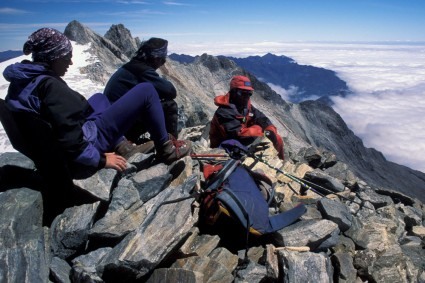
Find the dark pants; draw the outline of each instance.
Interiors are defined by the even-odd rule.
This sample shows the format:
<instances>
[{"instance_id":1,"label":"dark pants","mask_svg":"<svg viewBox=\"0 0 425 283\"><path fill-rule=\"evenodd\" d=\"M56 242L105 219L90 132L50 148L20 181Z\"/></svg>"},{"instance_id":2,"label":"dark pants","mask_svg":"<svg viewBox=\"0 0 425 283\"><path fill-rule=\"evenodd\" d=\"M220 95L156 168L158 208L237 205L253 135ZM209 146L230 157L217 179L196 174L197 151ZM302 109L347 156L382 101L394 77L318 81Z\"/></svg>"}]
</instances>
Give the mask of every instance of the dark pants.
<instances>
[{"instance_id":1,"label":"dark pants","mask_svg":"<svg viewBox=\"0 0 425 283\"><path fill-rule=\"evenodd\" d=\"M113 151L116 145L123 139L123 135L129 130L141 115L156 146L161 146L169 139L167 131L165 126L164 115L160 100L156 91L152 84L148 83L140 83L131 89L124 95L111 105L107 97L100 93L95 94L88 100L95 112L91 114L88 120L94 120L98 130L98 133L96 146L100 152L108 152Z\"/></svg>"},{"instance_id":2,"label":"dark pants","mask_svg":"<svg viewBox=\"0 0 425 283\"><path fill-rule=\"evenodd\" d=\"M178 108L177 103L173 100L162 100L161 103L164 114L165 124L167 132L171 134L176 138L178 137ZM134 125L124 135L130 140L136 143L140 143L144 141L144 138L139 137L147 132L148 132L152 135L148 127L149 126L144 118L138 118Z\"/></svg>"}]
</instances>

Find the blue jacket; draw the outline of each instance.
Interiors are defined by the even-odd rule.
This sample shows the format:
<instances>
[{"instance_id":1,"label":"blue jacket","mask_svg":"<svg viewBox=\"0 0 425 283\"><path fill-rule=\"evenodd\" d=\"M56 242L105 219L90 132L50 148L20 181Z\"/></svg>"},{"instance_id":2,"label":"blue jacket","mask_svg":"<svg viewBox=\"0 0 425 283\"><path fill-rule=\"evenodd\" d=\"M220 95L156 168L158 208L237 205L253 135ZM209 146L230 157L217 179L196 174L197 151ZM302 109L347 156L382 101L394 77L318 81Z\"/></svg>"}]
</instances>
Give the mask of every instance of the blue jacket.
<instances>
[{"instance_id":1,"label":"blue jacket","mask_svg":"<svg viewBox=\"0 0 425 283\"><path fill-rule=\"evenodd\" d=\"M117 70L111 77L105 87L104 93L112 103L114 102L136 85L143 82L148 82L152 83L159 96L161 101L168 100L172 100L176 98L177 92L173 84L169 81L159 76L159 74L154 69L143 62L136 59L133 59Z\"/></svg>"},{"instance_id":2,"label":"blue jacket","mask_svg":"<svg viewBox=\"0 0 425 283\"><path fill-rule=\"evenodd\" d=\"M94 145L97 139L97 128L94 122L85 120L93 111L87 100L80 94L74 91L59 77L45 66L45 65L24 60L23 62L10 65L5 69L3 74L6 80L10 82L8 93L5 99L9 109L17 112L21 111L33 113L41 116L41 118L50 123L55 134L61 146L71 161L98 168L104 167L106 160L103 154L98 151Z\"/></svg>"}]
</instances>

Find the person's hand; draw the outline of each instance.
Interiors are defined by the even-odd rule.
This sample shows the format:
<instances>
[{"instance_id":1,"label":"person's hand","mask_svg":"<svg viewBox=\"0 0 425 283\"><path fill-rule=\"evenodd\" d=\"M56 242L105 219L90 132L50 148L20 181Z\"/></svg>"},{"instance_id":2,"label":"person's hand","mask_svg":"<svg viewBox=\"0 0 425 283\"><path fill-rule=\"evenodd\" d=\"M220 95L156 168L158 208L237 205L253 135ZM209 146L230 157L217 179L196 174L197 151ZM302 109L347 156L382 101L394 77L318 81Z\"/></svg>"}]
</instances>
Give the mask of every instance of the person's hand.
<instances>
[{"instance_id":1,"label":"person's hand","mask_svg":"<svg viewBox=\"0 0 425 283\"><path fill-rule=\"evenodd\" d=\"M265 130L264 133L265 137L267 137L273 144L277 144L278 143L278 139L275 132L270 130Z\"/></svg>"},{"instance_id":2,"label":"person's hand","mask_svg":"<svg viewBox=\"0 0 425 283\"><path fill-rule=\"evenodd\" d=\"M121 172L127 168L127 162L125 158L112 152L110 153L105 153L106 161L105 169L106 168L111 168Z\"/></svg>"}]
</instances>

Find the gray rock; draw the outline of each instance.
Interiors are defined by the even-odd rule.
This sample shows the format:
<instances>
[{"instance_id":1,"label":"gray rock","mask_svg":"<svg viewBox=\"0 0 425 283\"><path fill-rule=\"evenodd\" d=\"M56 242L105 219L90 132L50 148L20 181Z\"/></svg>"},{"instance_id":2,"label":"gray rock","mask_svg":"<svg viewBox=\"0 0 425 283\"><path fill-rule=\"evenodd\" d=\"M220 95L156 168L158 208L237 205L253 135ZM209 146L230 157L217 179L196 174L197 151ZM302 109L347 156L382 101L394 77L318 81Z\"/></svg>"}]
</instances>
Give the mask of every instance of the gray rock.
<instances>
[{"instance_id":1,"label":"gray rock","mask_svg":"<svg viewBox=\"0 0 425 283\"><path fill-rule=\"evenodd\" d=\"M370 189L369 189L361 191L358 195L363 201L367 201L369 202L377 209L384 206L389 205L394 203L390 197L377 194L376 192Z\"/></svg>"},{"instance_id":2,"label":"gray rock","mask_svg":"<svg viewBox=\"0 0 425 283\"><path fill-rule=\"evenodd\" d=\"M100 200L108 202L110 198L110 193L112 189L115 185L117 173L117 171L113 169L102 169L88 178L84 179L74 180L74 184L78 186Z\"/></svg>"},{"instance_id":3,"label":"gray rock","mask_svg":"<svg viewBox=\"0 0 425 283\"><path fill-rule=\"evenodd\" d=\"M201 283L205 282L203 273L197 272L198 271L189 270L181 268L160 268L155 270L151 276L146 282L149 283L172 283L176 282L193 283Z\"/></svg>"},{"instance_id":4,"label":"gray rock","mask_svg":"<svg viewBox=\"0 0 425 283\"><path fill-rule=\"evenodd\" d=\"M264 266L249 260L249 264L243 269L237 271L234 283L239 282L237 283L243 282L258 283L262 282L267 281L268 277L267 276L267 268Z\"/></svg>"},{"instance_id":5,"label":"gray rock","mask_svg":"<svg viewBox=\"0 0 425 283\"><path fill-rule=\"evenodd\" d=\"M345 205L337 201L326 198L319 199L318 206L319 210L322 212L323 218L330 220L338 224L339 229L343 232L347 230L351 227L352 216Z\"/></svg>"},{"instance_id":6,"label":"gray rock","mask_svg":"<svg viewBox=\"0 0 425 283\"><path fill-rule=\"evenodd\" d=\"M282 250L284 251L279 251L279 259L282 265L283 269L283 282L289 283L294 282L333 282L333 268L331 262L329 258L322 254L318 254L309 252L305 252L301 253L288 251Z\"/></svg>"},{"instance_id":7,"label":"gray rock","mask_svg":"<svg viewBox=\"0 0 425 283\"><path fill-rule=\"evenodd\" d=\"M128 179L122 179L119 183L118 187L115 188L111 198L111 202L105 215L95 223L89 232L90 237L107 241L116 241L122 238L139 227L147 215L146 208L143 206L144 202L140 200L139 192L135 187L133 181Z\"/></svg>"},{"instance_id":8,"label":"gray rock","mask_svg":"<svg viewBox=\"0 0 425 283\"><path fill-rule=\"evenodd\" d=\"M50 269L50 273L54 280L54 282L63 283L71 283L70 276L72 267L64 260L58 257L53 257L51 262Z\"/></svg>"},{"instance_id":9,"label":"gray rock","mask_svg":"<svg viewBox=\"0 0 425 283\"><path fill-rule=\"evenodd\" d=\"M323 194L328 194L334 192L340 192L344 191L345 187L343 183L339 180L326 174L323 171L316 169L313 171L307 172L303 178L307 180L324 188L326 189L318 188L314 188Z\"/></svg>"},{"instance_id":10,"label":"gray rock","mask_svg":"<svg viewBox=\"0 0 425 283\"><path fill-rule=\"evenodd\" d=\"M101 274L98 274L96 268L99 263L105 255L109 253L113 248L105 247L107 248L101 248L84 255L77 257L72 260L72 269L71 276L72 282L104 282L102 278L101 279Z\"/></svg>"},{"instance_id":11,"label":"gray rock","mask_svg":"<svg viewBox=\"0 0 425 283\"><path fill-rule=\"evenodd\" d=\"M232 253L228 250L227 249L222 247L219 247L215 249L207 256L221 263L231 272L237 267L239 258L238 256Z\"/></svg>"},{"instance_id":12,"label":"gray rock","mask_svg":"<svg viewBox=\"0 0 425 283\"><path fill-rule=\"evenodd\" d=\"M192 256L196 255L201 257L206 256L212 252L218 245L221 239L216 235L200 235L196 232L190 236L180 249L181 253L186 256L190 255Z\"/></svg>"},{"instance_id":13,"label":"gray rock","mask_svg":"<svg viewBox=\"0 0 425 283\"><path fill-rule=\"evenodd\" d=\"M283 229L278 231L274 236L274 240L277 242L277 246L293 246L297 247L302 246L309 246L313 250L317 248L332 235L335 231L339 231L337 224L331 221L327 220L304 220L296 223Z\"/></svg>"},{"instance_id":14,"label":"gray rock","mask_svg":"<svg viewBox=\"0 0 425 283\"><path fill-rule=\"evenodd\" d=\"M196 183L196 179L192 178L182 186L175 188L168 188L160 193L155 199L159 200L148 212L148 216L142 224L140 228L129 234L106 256L100 265L99 269L103 269L108 273L120 273L124 269L130 278L140 278L146 275L150 272L165 258L173 251L177 249L188 235L192 227L197 220L197 215L193 215L191 207L193 200L192 198L181 201L174 201L186 196ZM161 205L168 201L172 203Z\"/></svg>"},{"instance_id":15,"label":"gray rock","mask_svg":"<svg viewBox=\"0 0 425 283\"><path fill-rule=\"evenodd\" d=\"M97 203L83 205L70 208L67 208L64 213L56 217L52 223L51 229L52 245L52 251L54 255L60 257L58 258L67 259L85 248L88 238L88 233L93 223L96 212L100 202L95 202Z\"/></svg>"},{"instance_id":16,"label":"gray rock","mask_svg":"<svg viewBox=\"0 0 425 283\"><path fill-rule=\"evenodd\" d=\"M355 282L357 274L357 272L355 268L354 268L352 255L347 253L334 253L331 258L331 260L335 269L335 273L338 279L337 282Z\"/></svg>"},{"instance_id":17,"label":"gray rock","mask_svg":"<svg viewBox=\"0 0 425 283\"><path fill-rule=\"evenodd\" d=\"M196 256L188 258L180 259L173 263L172 268L181 268L198 272L202 273L204 277L204 282L213 283L213 282L220 283L232 282L234 278L225 266L218 262L208 257L201 257Z\"/></svg>"},{"instance_id":18,"label":"gray rock","mask_svg":"<svg viewBox=\"0 0 425 283\"><path fill-rule=\"evenodd\" d=\"M49 266L51 258L50 249L50 241L48 228L41 227L42 217L42 202L40 193L25 188L10 190L0 194L0 277L0 281L11 282L23 282L27 283L38 282L47 282L49 277Z\"/></svg>"}]
</instances>

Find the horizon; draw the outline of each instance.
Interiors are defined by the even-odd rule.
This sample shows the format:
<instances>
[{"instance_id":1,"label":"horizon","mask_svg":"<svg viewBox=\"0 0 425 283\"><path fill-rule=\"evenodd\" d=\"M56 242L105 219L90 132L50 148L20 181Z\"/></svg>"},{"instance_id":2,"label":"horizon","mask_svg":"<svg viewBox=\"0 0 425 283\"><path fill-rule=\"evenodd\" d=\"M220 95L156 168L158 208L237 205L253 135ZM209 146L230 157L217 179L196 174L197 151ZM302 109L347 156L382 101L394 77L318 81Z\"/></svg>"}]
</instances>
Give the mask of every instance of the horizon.
<instances>
[{"instance_id":1,"label":"horizon","mask_svg":"<svg viewBox=\"0 0 425 283\"><path fill-rule=\"evenodd\" d=\"M248 3L240 0L230 1L221 0L200 2L195 0L165 1L115 0L80 1L76 0L16 0L0 4L0 51L22 49L23 44L31 33L42 27L51 27L63 31L69 22L76 20L102 36L113 24L122 24L131 31L133 37L138 37L142 40L152 37L161 37L169 40L169 51L178 54L199 55L210 46L220 48L224 56L229 44L250 45L268 44L270 51L273 51L273 43L327 43L408 44L425 43L425 34L422 30L425 25L425 1L409 1L407 5L404 0L378 0L368 1L348 0L344 1L334 0L318 1L314 0L288 1L273 0L267 1L252 1ZM187 48L192 49L199 46L198 53L187 53Z\"/></svg>"}]
</instances>

